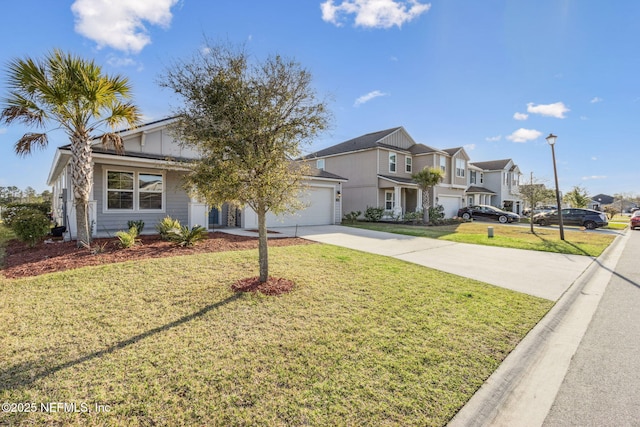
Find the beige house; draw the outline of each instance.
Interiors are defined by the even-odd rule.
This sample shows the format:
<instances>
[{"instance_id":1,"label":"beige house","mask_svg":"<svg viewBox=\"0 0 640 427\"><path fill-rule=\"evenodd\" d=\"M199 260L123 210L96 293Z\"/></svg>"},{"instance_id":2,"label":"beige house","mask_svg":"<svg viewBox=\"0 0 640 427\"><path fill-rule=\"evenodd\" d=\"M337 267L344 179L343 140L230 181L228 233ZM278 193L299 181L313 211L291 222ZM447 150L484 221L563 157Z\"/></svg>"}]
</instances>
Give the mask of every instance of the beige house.
<instances>
[{"instance_id":1,"label":"beige house","mask_svg":"<svg viewBox=\"0 0 640 427\"><path fill-rule=\"evenodd\" d=\"M442 150L416 143L403 127L397 127L360 136L308 155L304 159L317 168L348 179L342 186L342 209L345 214L354 211L364 212L369 207L384 207L386 217L401 217L404 213L422 210L422 193L411 177L412 174L426 167L442 168L445 176L442 182L433 189L430 200L433 205L439 204L443 206L446 217L453 217L463 205L467 183L468 155L462 147Z\"/></svg>"}]
</instances>

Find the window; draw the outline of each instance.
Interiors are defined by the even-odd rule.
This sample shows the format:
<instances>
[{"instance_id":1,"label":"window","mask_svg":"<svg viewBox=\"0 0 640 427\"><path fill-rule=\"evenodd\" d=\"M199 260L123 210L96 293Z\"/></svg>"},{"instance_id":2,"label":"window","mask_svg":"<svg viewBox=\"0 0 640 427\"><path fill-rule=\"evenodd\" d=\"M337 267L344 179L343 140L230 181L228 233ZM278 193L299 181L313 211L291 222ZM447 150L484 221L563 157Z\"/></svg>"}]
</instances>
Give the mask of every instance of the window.
<instances>
[{"instance_id":1,"label":"window","mask_svg":"<svg viewBox=\"0 0 640 427\"><path fill-rule=\"evenodd\" d=\"M508 173L504 172L503 173L503 183L504 185L508 185Z\"/></svg>"},{"instance_id":2,"label":"window","mask_svg":"<svg viewBox=\"0 0 640 427\"><path fill-rule=\"evenodd\" d=\"M470 171L470 175L469 180L470 184L476 184L476 171Z\"/></svg>"},{"instance_id":3,"label":"window","mask_svg":"<svg viewBox=\"0 0 640 427\"><path fill-rule=\"evenodd\" d=\"M442 171L446 173L446 160L447 160L445 156L440 156L440 167Z\"/></svg>"},{"instance_id":4,"label":"window","mask_svg":"<svg viewBox=\"0 0 640 427\"><path fill-rule=\"evenodd\" d=\"M316 162L316 168L320 170L324 170L325 168L325 159L318 159Z\"/></svg>"},{"instance_id":5,"label":"window","mask_svg":"<svg viewBox=\"0 0 640 427\"><path fill-rule=\"evenodd\" d=\"M141 211L150 210L163 210L164 179L162 174L156 174L136 172L118 171L107 171L106 178L106 210L137 210Z\"/></svg>"},{"instance_id":6,"label":"window","mask_svg":"<svg viewBox=\"0 0 640 427\"><path fill-rule=\"evenodd\" d=\"M123 209L132 210L134 206L133 202L134 196L134 174L131 172L110 172L107 173L107 209Z\"/></svg>"},{"instance_id":7,"label":"window","mask_svg":"<svg viewBox=\"0 0 640 427\"><path fill-rule=\"evenodd\" d=\"M385 209L388 210L393 210L395 206L395 201L394 192L392 191L385 191Z\"/></svg>"},{"instance_id":8,"label":"window","mask_svg":"<svg viewBox=\"0 0 640 427\"><path fill-rule=\"evenodd\" d=\"M389 153L389 172L395 173L396 172L397 154L395 153Z\"/></svg>"},{"instance_id":9,"label":"window","mask_svg":"<svg viewBox=\"0 0 640 427\"><path fill-rule=\"evenodd\" d=\"M466 163L464 159L456 159L456 177L465 177L465 175Z\"/></svg>"},{"instance_id":10,"label":"window","mask_svg":"<svg viewBox=\"0 0 640 427\"><path fill-rule=\"evenodd\" d=\"M163 183L162 175L143 174L139 174L138 177L139 210L162 210L162 205Z\"/></svg>"},{"instance_id":11,"label":"window","mask_svg":"<svg viewBox=\"0 0 640 427\"><path fill-rule=\"evenodd\" d=\"M412 158L408 156L406 157L405 158L405 172L408 173L412 173Z\"/></svg>"}]
</instances>

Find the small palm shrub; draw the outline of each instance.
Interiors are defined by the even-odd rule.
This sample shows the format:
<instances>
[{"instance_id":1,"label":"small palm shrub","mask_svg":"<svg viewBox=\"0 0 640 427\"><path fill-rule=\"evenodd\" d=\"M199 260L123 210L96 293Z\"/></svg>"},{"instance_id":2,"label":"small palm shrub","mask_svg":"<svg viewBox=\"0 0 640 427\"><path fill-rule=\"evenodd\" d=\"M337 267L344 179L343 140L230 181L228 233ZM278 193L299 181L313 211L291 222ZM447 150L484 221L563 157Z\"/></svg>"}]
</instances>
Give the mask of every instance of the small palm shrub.
<instances>
[{"instance_id":1,"label":"small palm shrub","mask_svg":"<svg viewBox=\"0 0 640 427\"><path fill-rule=\"evenodd\" d=\"M129 229L129 231L119 231L115 233L116 237L120 240L120 246L123 248L130 248L136 245L140 240L136 237L138 237L138 229L134 226Z\"/></svg>"},{"instance_id":2,"label":"small palm shrub","mask_svg":"<svg viewBox=\"0 0 640 427\"><path fill-rule=\"evenodd\" d=\"M134 227L137 229L138 234L141 234L143 230L145 224L144 221L140 220L130 220L127 225L130 230L133 226Z\"/></svg>"},{"instance_id":3,"label":"small palm shrub","mask_svg":"<svg viewBox=\"0 0 640 427\"><path fill-rule=\"evenodd\" d=\"M51 225L50 219L40 211L35 209L23 209L13 215L11 219L11 229L20 240L28 244L29 247L33 247L46 236L49 234Z\"/></svg>"},{"instance_id":4,"label":"small palm shrub","mask_svg":"<svg viewBox=\"0 0 640 427\"><path fill-rule=\"evenodd\" d=\"M171 218L170 216L167 216L159 222L155 227L158 232L163 240L171 240L169 233L170 231L176 229L180 229L181 227L179 220Z\"/></svg>"},{"instance_id":5,"label":"small palm shrub","mask_svg":"<svg viewBox=\"0 0 640 427\"><path fill-rule=\"evenodd\" d=\"M169 239L179 245L184 247L191 246L207 237L207 231L204 227L196 225L190 229L188 226L183 226L171 229L168 233Z\"/></svg>"}]
</instances>

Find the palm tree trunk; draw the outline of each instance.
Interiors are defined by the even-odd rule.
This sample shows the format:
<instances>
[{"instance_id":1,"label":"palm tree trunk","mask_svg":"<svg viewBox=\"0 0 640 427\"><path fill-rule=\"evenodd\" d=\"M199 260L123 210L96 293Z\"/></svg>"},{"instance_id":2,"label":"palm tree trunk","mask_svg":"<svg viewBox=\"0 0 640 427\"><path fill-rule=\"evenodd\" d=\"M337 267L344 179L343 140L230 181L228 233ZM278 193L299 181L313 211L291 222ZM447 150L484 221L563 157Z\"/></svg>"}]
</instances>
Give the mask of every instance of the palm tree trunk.
<instances>
[{"instance_id":1,"label":"palm tree trunk","mask_svg":"<svg viewBox=\"0 0 640 427\"><path fill-rule=\"evenodd\" d=\"M423 217L423 219L424 225L428 225L430 220L429 215L429 207L430 201L429 190L431 189L426 188L422 190Z\"/></svg>"},{"instance_id":2,"label":"palm tree trunk","mask_svg":"<svg viewBox=\"0 0 640 427\"><path fill-rule=\"evenodd\" d=\"M72 137L71 152L72 156L71 158L72 182L74 197L74 202L76 211L77 247L90 246L91 242L91 234L89 224L89 199L93 178L93 167L92 162L91 147L87 132L79 132Z\"/></svg>"},{"instance_id":3,"label":"palm tree trunk","mask_svg":"<svg viewBox=\"0 0 640 427\"><path fill-rule=\"evenodd\" d=\"M259 280L262 284L268 280L268 243L267 238L266 215L266 210L263 206L259 206L257 213L258 219L259 245L259 268L260 272L259 276Z\"/></svg>"}]
</instances>

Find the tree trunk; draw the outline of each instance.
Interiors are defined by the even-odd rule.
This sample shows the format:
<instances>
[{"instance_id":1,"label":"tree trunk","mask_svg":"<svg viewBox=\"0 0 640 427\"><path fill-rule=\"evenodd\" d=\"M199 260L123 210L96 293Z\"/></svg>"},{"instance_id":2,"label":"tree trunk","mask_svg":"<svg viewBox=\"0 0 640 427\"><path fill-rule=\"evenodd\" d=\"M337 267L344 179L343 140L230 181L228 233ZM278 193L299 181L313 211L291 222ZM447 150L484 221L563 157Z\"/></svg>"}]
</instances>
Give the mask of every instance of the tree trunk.
<instances>
[{"instance_id":1,"label":"tree trunk","mask_svg":"<svg viewBox=\"0 0 640 427\"><path fill-rule=\"evenodd\" d=\"M422 194L423 214L423 221L424 225L428 225L430 220L429 215L429 205L430 203L429 190L430 189L426 188L422 190Z\"/></svg>"},{"instance_id":2,"label":"tree trunk","mask_svg":"<svg viewBox=\"0 0 640 427\"><path fill-rule=\"evenodd\" d=\"M71 174L76 212L77 247L90 246L91 242L91 233L89 223L89 198L93 179L93 167L92 163L91 146L87 132L79 132L71 137Z\"/></svg>"},{"instance_id":3,"label":"tree trunk","mask_svg":"<svg viewBox=\"0 0 640 427\"><path fill-rule=\"evenodd\" d=\"M267 238L266 215L266 210L263 206L259 206L259 208L257 211L258 222L259 242L259 265L260 275L259 279L261 283L267 282L268 278L268 243Z\"/></svg>"}]
</instances>

